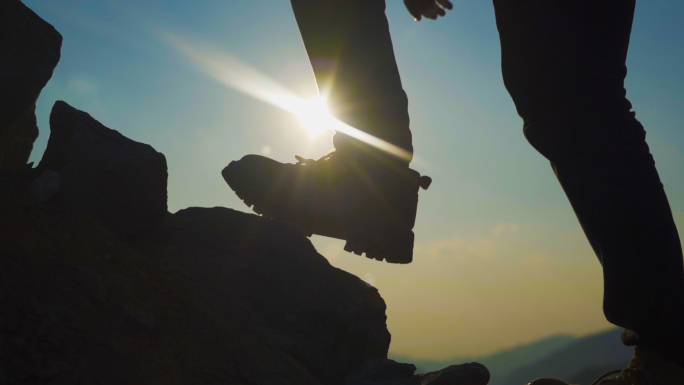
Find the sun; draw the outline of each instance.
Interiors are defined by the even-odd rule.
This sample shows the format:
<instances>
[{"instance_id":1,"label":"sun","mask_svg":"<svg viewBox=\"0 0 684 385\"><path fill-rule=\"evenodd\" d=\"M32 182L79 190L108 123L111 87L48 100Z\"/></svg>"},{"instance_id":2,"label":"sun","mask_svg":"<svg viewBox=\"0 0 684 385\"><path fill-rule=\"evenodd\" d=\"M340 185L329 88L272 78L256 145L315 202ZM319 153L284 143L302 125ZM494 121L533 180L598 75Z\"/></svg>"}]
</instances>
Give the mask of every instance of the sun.
<instances>
[{"instance_id":1,"label":"sun","mask_svg":"<svg viewBox=\"0 0 684 385\"><path fill-rule=\"evenodd\" d=\"M329 113L325 98L320 97L309 99L301 99L298 104L297 108L295 110L295 114L299 119L303 127L306 129L310 136L316 136L327 129L331 129L335 120L333 116Z\"/></svg>"}]
</instances>

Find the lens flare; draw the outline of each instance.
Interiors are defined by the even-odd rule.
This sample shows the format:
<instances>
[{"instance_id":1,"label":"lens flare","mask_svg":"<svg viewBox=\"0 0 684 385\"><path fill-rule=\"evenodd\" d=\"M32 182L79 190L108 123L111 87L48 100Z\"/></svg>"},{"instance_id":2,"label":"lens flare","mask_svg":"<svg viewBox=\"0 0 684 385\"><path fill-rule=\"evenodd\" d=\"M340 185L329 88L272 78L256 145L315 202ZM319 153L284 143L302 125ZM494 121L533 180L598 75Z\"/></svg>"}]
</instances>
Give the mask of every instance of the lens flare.
<instances>
[{"instance_id":1,"label":"lens flare","mask_svg":"<svg viewBox=\"0 0 684 385\"><path fill-rule=\"evenodd\" d=\"M410 160L413 155L401 148L346 124L330 115L327 109L323 98L305 99L296 96L285 87L226 53L201 42L187 40L169 31L162 29L158 29L154 32L162 40L183 54L195 64L207 75L213 79L233 89L287 111L297 116L308 133L313 136L329 129L343 133L398 157Z\"/></svg>"},{"instance_id":2,"label":"lens flare","mask_svg":"<svg viewBox=\"0 0 684 385\"><path fill-rule=\"evenodd\" d=\"M295 113L304 127L311 136L316 136L324 131L333 127L334 119L329 112L324 98L319 97L301 101L301 106Z\"/></svg>"}]
</instances>

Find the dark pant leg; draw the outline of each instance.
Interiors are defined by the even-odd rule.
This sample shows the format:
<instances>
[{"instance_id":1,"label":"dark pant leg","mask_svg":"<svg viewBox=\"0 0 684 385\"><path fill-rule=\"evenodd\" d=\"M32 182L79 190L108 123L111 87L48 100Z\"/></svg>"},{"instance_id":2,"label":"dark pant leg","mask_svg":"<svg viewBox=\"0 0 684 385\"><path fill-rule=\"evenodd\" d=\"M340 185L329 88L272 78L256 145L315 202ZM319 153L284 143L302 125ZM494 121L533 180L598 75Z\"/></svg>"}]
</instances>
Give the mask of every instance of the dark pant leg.
<instances>
[{"instance_id":1,"label":"dark pant leg","mask_svg":"<svg viewBox=\"0 0 684 385\"><path fill-rule=\"evenodd\" d=\"M645 132L633 113L624 88L625 64L635 4L633 0L494 0L502 48L502 66L504 81L524 122L524 132L529 142L550 161L589 241L603 267L604 277L604 313L610 322L636 332L639 345L652 348L673 357L682 353L684 318L684 272L680 242L667 199L645 140Z\"/></svg>"},{"instance_id":2,"label":"dark pant leg","mask_svg":"<svg viewBox=\"0 0 684 385\"><path fill-rule=\"evenodd\" d=\"M412 154L411 133L409 129L408 100L402 86L394 54L385 12L385 0L290 0L321 94L326 97L331 113L339 119L354 127L398 146ZM355 141L338 132L333 140L337 150Z\"/></svg>"}]
</instances>

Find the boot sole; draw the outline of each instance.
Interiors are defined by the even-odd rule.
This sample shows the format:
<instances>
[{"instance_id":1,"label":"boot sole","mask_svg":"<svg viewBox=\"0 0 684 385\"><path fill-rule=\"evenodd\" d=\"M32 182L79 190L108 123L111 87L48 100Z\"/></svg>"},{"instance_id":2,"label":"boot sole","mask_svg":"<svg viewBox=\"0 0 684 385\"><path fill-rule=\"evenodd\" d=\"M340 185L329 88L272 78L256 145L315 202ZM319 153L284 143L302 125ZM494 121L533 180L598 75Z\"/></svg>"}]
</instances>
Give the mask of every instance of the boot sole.
<instances>
[{"instance_id":1,"label":"boot sole","mask_svg":"<svg viewBox=\"0 0 684 385\"><path fill-rule=\"evenodd\" d=\"M245 198L251 195L233 190L244 203L256 213L265 217L277 219L289 223L305 236L310 237L314 234L345 240L344 251L358 255L364 255L370 259L396 264L407 264L412 262L414 242L414 235L413 231L384 218L377 216L364 217L344 227L351 230L344 231L340 230L334 231L315 231L299 224L289 222L271 214L262 208L258 202Z\"/></svg>"},{"instance_id":2,"label":"boot sole","mask_svg":"<svg viewBox=\"0 0 684 385\"><path fill-rule=\"evenodd\" d=\"M365 254L367 258L381 261L385 260L389 263L400 264L407 264L412 262L414 242L414 235L413 231L409 230L383 218L376 217L374 218L365 218L354 224L353 229L346 238L347 241L343 250L359 255Z\"/></svg>"}]
</instances>

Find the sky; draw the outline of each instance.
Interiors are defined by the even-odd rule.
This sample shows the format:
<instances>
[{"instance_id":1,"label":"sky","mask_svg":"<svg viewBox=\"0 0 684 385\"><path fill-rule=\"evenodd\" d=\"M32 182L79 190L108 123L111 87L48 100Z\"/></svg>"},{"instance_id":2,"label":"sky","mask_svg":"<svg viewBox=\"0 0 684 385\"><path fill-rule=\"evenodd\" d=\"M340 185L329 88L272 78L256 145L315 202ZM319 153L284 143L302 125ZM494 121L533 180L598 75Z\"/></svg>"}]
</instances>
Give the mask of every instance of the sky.
<instances>
[{"instance_id":1,"label":"sky","mask_svg":"<svg viewBox=\"0 0 684 385\"><path fill-rule=\"evenodd\" d=\"M332 265L350 272L378 288L387 304L388 326L393 338L389 352L421 359L480 356L556 334L584 335L610 328L601 311L602 283L600 266L546 160L532 149L522 136L522 124L501 79L499 44L491 1L458 0L453 11L441 20L414 22L399 1L390 0L386 8L403 85L409 97L416 159L412 167L435 180L429 190L420 193L413 264L396 266L343 252L344 242L313 236L313 243ZM314 78L288 1L74 0L23 0L34 11L57 28L64 38L61 60L37 104L40 133L31 160L39 162L49 136L49 111L56 100L63 100L136 141L147 143L166 155L169 168L169 209L173 212L192 206L220 206L249 211L227 186L219 173L229 162L250 153L263 154L282 162L295 162L294 154L318 158L331 150L331 130L312 136L296 116L218 78L197 62L197 51L232 64L244 76L301 98L317 97ZM627 92L644 127L678 225L684 230L684 83L683 62L684 3L660 0L638 2L628 61Z\"/></svg>"}]
</instances>

